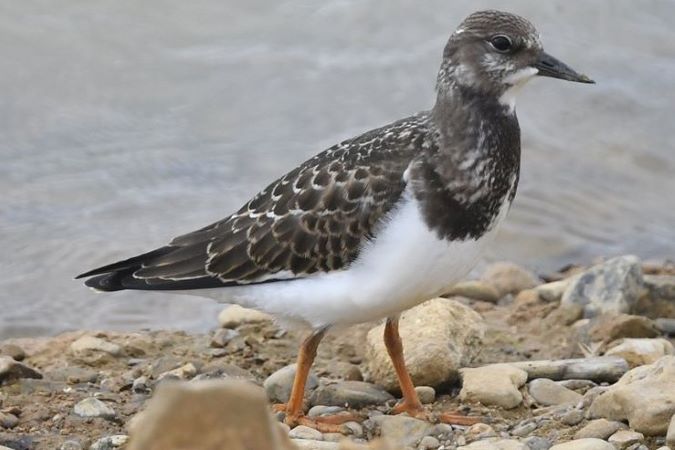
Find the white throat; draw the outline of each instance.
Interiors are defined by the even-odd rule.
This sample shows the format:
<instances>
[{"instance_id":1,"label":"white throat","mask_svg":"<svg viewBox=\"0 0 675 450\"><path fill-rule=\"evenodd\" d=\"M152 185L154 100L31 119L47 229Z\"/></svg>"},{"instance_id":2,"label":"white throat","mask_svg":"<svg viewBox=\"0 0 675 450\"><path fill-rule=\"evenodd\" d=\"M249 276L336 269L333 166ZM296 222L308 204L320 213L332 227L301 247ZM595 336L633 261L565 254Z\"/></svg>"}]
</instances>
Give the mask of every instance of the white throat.
<instances>
[{"instance_id":1,"label":"white throat","mask_svg":"<svg viewBox=\"0 0 675 450\"><path fill-rule=\"evenodd\" d=\"M531 67L526 67L506 77L503 81L509 86L505 92L499 97L499 103L508 107L510 113L514 113L515 109L516 97L520 90L524 85L524 84L538 73L538 69Z\"/></svg>"}]
</instances>

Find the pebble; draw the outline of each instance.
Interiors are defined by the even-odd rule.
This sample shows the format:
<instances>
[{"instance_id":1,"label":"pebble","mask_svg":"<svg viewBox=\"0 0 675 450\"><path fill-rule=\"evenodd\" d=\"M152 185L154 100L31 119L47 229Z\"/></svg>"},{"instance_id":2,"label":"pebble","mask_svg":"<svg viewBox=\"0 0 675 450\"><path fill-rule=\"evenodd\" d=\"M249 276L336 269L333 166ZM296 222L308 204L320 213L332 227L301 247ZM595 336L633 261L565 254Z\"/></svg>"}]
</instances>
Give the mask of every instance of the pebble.
<instances>
[{"instance_id":1,"label":"pebble","mask_svg":"<svg viewBox=\"0 0 675 450\"><path fill-rule=\"evenodd\" d=\"M337 442L331 442L311 440L301 439L292 440L294 446L299 450L338 450L341 448L341 444Z\"/></svg>"},{"instance_id":2,"label":"pebble","mask_svg":"<svg viewBox=\"0 0 675 450\"><path fill-rule=\"evenodd\" d=\"M0 347L0 355L5 355L10 357L17 361L22 361L25 359L26 355L25 351L20 347L14 344L5 344Z\"/></svg>"},{"instance_id":3,"label":"pebble","mask_svg":"<svg viewBox=\"0 0 675 450\"><path fill-rule=\"evenodd\" d=\"M240 334L237 330L226 328L223 328L216 330L210 341L210 346L216 348L224 348L229 342Z\"/></svg>"},{"instance_id":4,"label":"pebble","mask_svg":"<svg viewBox=\"0 0 675 450\"><path fill-rule=\"evenodd\" d=\"M497 303L500 298L500 293L493 285L487 282L478 280L472 280L468 281L464 281L456 284L443 296L458 296L491 303Z\"/></svg>"},{"instance_id":5,"label":"pebble","mask_svg":"<svg viewBox=\"0 0 675 450\"><path fill-rule=\"evenodd\" d=\"M135 393L147 393L150 391L149 380L147 376L141 376L133 380L132 387L132 391Z\"/></svg>"},{"instance_id":6,"label":"pebble","mask_svg":"<svg viewBox=\"0 0 675 450\"><path fill-rule=\"evenodd\" d=\"M364 436L364 431L363 426L359 423L354 421L350 421L343 424L346 429L348 430L350 435L356 437L356 438L360 438Z\"/></svg>"},{"instance_id":7,"label":"pebble","mask_svg":"<svg viewBox=\"0 0 675 450\"><path fill-rule=\"evenodd\" d=\"M520 425L512 429L510 433L511 435L519 437L523 437L527 436L539 427L536 422L531 421Z\"/></svg>"},{"instance_id":8,"label":"pebble","mask_svg":"<svg viewBox=\"0 0 675 450\"><path fill-rule=\"evenodd\" d=\"M533 436L525 439L524 442L529 450L548 450L553 444L547 439L537 436Z\"/></svg>"},{"instance_id":9,"label":"pebble","mask_svg":"<svg viewBox=\"0 0 675 450\"><path fill-rule=\"evenodd\" d=\"M289 437L293 439L305 439L321 441L323 437L322 433L317 430L303 425L299 425L292 429L289 433Z\"/></svg>"},{"instance_id":10,"label":"pebble","mask_svg":"<svg viewBox=\"0 0 675 450\"><path fill-rule=\"evenodd\" d=\"M574 438L579 439L589 438L606 439L624 426L621 422L611 421L604 419L591 420L587 425L586 425L575 433Z\"/></svg>"},{"instance_id":11,"label":"pebble","mask_svg":"<svg viewBox=\"0 0 675 450\"><path fill-rule=\"evenodd\" d=\"M651 338L659 336L660 333L654 321L642 316L623 314L606 314L598 318L598 320L592 327L589 334L594 341L599 341L610 342L617 339L626 338Z\"/></svg>"},{"instance_id":12,"label":"pebble","mask_svg":"<svg viewBox=\"0 0 675 450\"><path fill-rule=\"evenodd\" d=\"M580 423L584 420L584 414L582 410L576 409L572 409L564 414L560 419L561 422L567 425L572 426L576 425Z\"/></svg>"},{"instance_id":13,"label":"pebble","mask_svg":"<svg viewBox=\"0 0 675 450\"><path fill-rule=\"evenodd\" d=\"M666 444L672 448L675 449L675 413L671 418L668 429L667 428L666 440Z\"/></svg>"},{"instance_id":14,"label":"pebble","mask_svg":"<svg viewBox=\"0 0 675 450\"><path fill-rule=\"evenodd\" d=\"M535 401L540 404L546 406L556 405L568 403L577 403L582 397L580 394L560 385L549 379L543 378L532 380L528 385L528 391Z\"/></svg>"},{"instance_id":15,"label":"pebble","mask_svg":"<svg viewBox=\"0 0 675 450\"><path fill-rule=\"evenodd\" d=\"M64 381L70 384L90 383L94 383L98 380L99 373L93 370L76 366L68 366L53 370L47 373L47 377L51 380L56 381Z\"/></svg>"},{"instance_id":16,"label":"pebble","mask_svg":"<svg viewBox=\"0 0 675 450\"><path fill-rule=\"evenodd\" d=\"M307 415L310 417L315 417L338 414L345 411L345 408L339 406L335 406L315 405L309 409Z\"/></svg>"},{"instance_id":17,"label":"pebble","mask_svg":"<svg viewBox=\"0 0 675 450\"><path fill-rule=\"evenodd\" d=\"M538 277L528 270L516 264L509 262L497 262L488 266L482 276L482 279L488 282L494 286L502 297L508 294L516 294L521 291L533 288L540 284Z\"/></svg>"},{"instance_id":18,"label":"pebble","mask_svg":"<svg viewBox=\"0 0 675 450\"><path fill-rule=\"evenodd\" d=\"M79 441L73 440L67 440L61 445L60 450L83 450L83 446L82 445Z\"/></svg>"},{"instance_id":19,"label":"pebble","mask_svg":"<svg viewBox=\"0 0 675 450\"><path fill-rule=\"evenodd\" d=\"M556 281L540 285L534 288L538 295L541 300L551 303L559 302L570 280L566 279L564 280Z\"/></svg>"},{"instance_id":20,"label":"pebble","mask_svg":"<svg viewBox=\"0 0 675 450\"><path fill-rule=\"evenodd\" d=\"M263 386L268 398L271 402L286 403L289 399L296 371L296 364L290 364L274 372L264 381ZM304 390L306 394L316 389L319 384L318 378L311 371Z\"/></svg>"},{"instance_id":21,"label":"pebble","mask_svg":"<svg viewBox=\"0 0 675 450\"><path fill-rule=\"evenodd\" d=\"M371 419L380 426L380 435L389 441L403 447L416 445L423 437L430 435L433 429L433 425L426 421L417 419L411 417L400 415L391 416L387 415L381 415Z\"/></svg>"},{"instance_id":22,"label":"pebble","mask_svg":"<svg viewBox=\"0 0 675 450\"><path fill-rule=\"evenodd\" d=\"M452 426L448 424L443 423L439 423L434 426L430 434L440 439L445 440L451 440L454 434L454 430Z\"/></svg>"},{"instance_id":23,"label":"pebble","mask_svg":"<svg viewBox=\"0 0 675 450\"><path fill-rule=\"evenodd\" d=\"M187 363L177 368L161 373L157 378L157 382L167 379L187 380L195 376L198 371L196 367L193 363Z\"/></svg>"},{"instance_id":24,"label":"pebble","mask_svg":"<svg viewBox=\"0 0 675 450\"><path fill-rule=\"evenodd\" d=\"M230 305L221 311L218 317L218 321L221 327L226 328L234 328L244 324L265 322L273 320L271 316L257 310L244 308L238 305Z\"/></svg>"},{"instance_id":25,"label":"pebble","mask_svg":"<svg viewBox=\"0 0 675 450\"><path fill-rule=\"evenodd\" d=\"M481 344L486 328L485 323L481 316L470 308L453 299L435 298L402 313L399 325L399 332L404 344L404 355L408 371L415 385L438 387L458 378L458 369L471 363L481 350ZM367 335L365 353L365 359L370 380L388 391L395 391L399 389L399 383L383 340L384 323L371 329Z\"/></svg>"},{"instance_id":26,"label":"pebble","mask_svg":"<svg viewBox=\"0 0 675 450\"><path fill-rule=\"evenodd\" d=\"M420 441L418 445L418 449L421 450L435 450L439 448L441 444L440 445L440 441L436 438L432 436L424 436Z\"/></svg>"},{"instance_id":27,"label":"pebble","mask_svg":"<svg viewBox=\"0 0 675 450\"><path fill-rule=\"evenodd\" d=\"M464 434L468 441L472 441L495 437L498 435L493 428L489 425L484 423L477 423L472 425L467 428Z\"/></svg>"},{"instance_id":28,"label":"pebble","mask_svg":"<svg viewBox=\"0 0 675 450\"><path fill-rule=\"evenodd\" d=\"M607 389L607 391L593 400L588 413L590 417L602 417L612 420L627 420L631 429L646 435L662 435L666 433L670 419L675 413L675 356L665 356L653 364L636 367L627 373L616 383Z\"/></svg>"},{"instance_id":29,"label":"pebble","mask_svg":"<svg viewBox=\"0 0 675 450\"><path fill-rule=\"evenodd\" d=\"M643 277L641 263L637 257L629 255L614 258L591 268L573 278L562 296L561 305L572 304L581 305L584 309L584 317L591 318L607 313L630 313L643 291Z\"/></svg>"},{"instance_id":30,"label":"pebble","mask_svg":"<svg viewBox=\"0 0 675 450\"><path fill-rule=\"evenodd\" d=\"M80 417L89 418L101 417L107 419L114 418L116 415L115 411L105 403L93 397L89 397L77 403L74 407L74 413Z\"/></svg>"},{"instance_id":31,"label":"pebble","mask_svg":"<svg viewBox=\"0 0 675 450\"><path fill-rule=\"evenodd\" d=\"M129 438L127 435L113 435L101 438L94 442L89 448L89 450L110 450L122 447L128 442Z\"/></svg>"},{"instance_id":32,"label":"pebble","mask_svg":"<svg viewBox=\"0 0 675 450\"><path fill-rule=\"evenodd\" d=\"M318 387L311 395L309 401L310 405L344 406L357 409L372 405L382 405L395 398L393 396L378 386L370 383L357 381L340 381L338 382L329 384Z\"/></svg>"},{"instance_id":33,"label":"pebble","mask_svg":"<svg viewBox=\"0 0 675 450\"><path fill-rule=\"evenodd\" d=\"M523 443L516 440L504 439L499 440L494 440L476 441L468 445L458 447L457 450L528 450L527 446Z\"/></svg>"},{"instance_id":34,"label":"pebble","mask_svg":"<svg viewBox=\"0 0 675 450\"><path fill-rule=\"evenodd\" d=\"M556 382L560 385L572 390L578 391L579 390L585 391L592 388L598 385L594 382L589 380L577 379L571 379L569 380L564 380Z\"/></svg>"},{"instance_id":35,"label":"pebble","mask_svg":"<svg viewBox=\"0 0 675 450\"><path fill-rule=\"evenodd\" d=\"M614 446L603 440L595 438L585 438L583 439L577 439L563 443L552 446L549 450L616 450Z\"/></svg>"},{"instance_id":36,"label":"pebble","mask_svg":"<svg viewBox=\"0 0 675 450\"><path fill-rule=\"evenodd\" d=\"M70 346L71 351L76 354L84 354L84 353L97 351L106 353L115 356L119 356L122 352L122 348L118 345L97 337L85 335L74 341Z\"/></svg>"},{"instance_id":37,"label":"pebble","mask_svg":"<svg viewBox=\"0 0 675 450\"><path fill-rule=\"evenodd\" d=\"M415 389L421 403L424 404L430 404L434 402L436 397L436 392L434 388L429 386L416 386Z\"/></svg>"},{"instance_id":38,"label":"pebble","mask_svg":"<svg viewBox=\"0 0 675 450\"><path fill-rule=\"evenodd\" d=\"M527 373L509 364L495 364L476 368L469 368L461 369L462 387L459 398L463 401L477 401L484 405L493 405L509 409L517 407L523 399L519 389L527 380Z\"/></svg>"},{"instance_id":39,"label":"pebble","mask_svg":"<svg viewBox=\"0 0 675 450\"><path fill-rule=\"evenodd\" d=\"M656 327L660 330L665 334L671 336L675 336L675 318L659 318L655 320Z\"/></svg>"},{"instance_id":40,"label":"pebble","mask_svg":"<svg viewBox=\"0 0 675 450\"><path fill-rule=\"evenodd\" d=\"M617 345L608 349L605 353L606 355L622 357L627 361L630 367L635 367L648 364L652 364L663 356L675 354L675 350L672 344L668 340L661 338L650 339L644 338L642 339L625 339Z\"/></svg>"},{"instance_id":41,"label":"pebble","mask_svg":"<svg viewBox=\"0 0 675 450\"><path fill-rule=\"evenodd\" d=\"M623 450L634 444L638 443L644 440L644 434L629 430L619 430L613 434L608 438L608 442L618 449Z\"/></svg>"},{"instance_id":42,"label":"pebble","mask_svg":"<svg viewBox=\"0 0 675 450\"><path fill-rule=\"evenodd\" d=\"M20 379L28 378L37 379L41 379L42 375L37 371L9 356L0 356L0 385L6 383Z\"/></svg>"},{"instance_id":43,"label":"pebble","mask_svg":"<svg viewBox=\"0 0 675 450\"><path fill-rule=\"evenodd\" d=\"M10 429L15 427L19 423L19 419L13 414L0 411L0 427L7 429Z\"/></svg>"}]
</instances>

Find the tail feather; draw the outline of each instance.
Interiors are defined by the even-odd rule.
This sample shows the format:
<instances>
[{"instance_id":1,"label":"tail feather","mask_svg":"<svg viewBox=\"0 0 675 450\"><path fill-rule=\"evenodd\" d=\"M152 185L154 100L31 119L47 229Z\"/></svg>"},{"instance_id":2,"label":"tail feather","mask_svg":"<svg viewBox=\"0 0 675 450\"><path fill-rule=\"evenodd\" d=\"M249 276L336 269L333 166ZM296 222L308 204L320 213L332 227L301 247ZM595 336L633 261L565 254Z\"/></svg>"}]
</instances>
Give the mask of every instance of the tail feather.
<instances>
[{"instance_id":1,"label":"tail feather","mask_svg":"<svg viewBox=\"0 0 675 450\"><path fill-rule=\"evenodd\" d=\"M78 275L74 278L77 279L116 272L132 268L137 269L141 268L142 264L145 262L171 252L172 248L167 246L128 259L103 266Z\"/></svg>"}]
</instances>

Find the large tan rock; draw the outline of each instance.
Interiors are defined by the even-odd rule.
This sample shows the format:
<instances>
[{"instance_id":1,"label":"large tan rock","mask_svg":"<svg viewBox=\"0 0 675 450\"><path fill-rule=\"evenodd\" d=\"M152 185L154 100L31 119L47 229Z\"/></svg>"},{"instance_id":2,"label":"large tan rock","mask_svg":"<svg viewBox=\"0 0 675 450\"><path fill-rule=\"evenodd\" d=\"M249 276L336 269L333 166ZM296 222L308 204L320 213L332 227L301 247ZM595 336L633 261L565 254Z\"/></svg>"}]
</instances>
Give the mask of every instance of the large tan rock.
<instances>
[{"instance_id":1,"label":"large tan rock","mask_svg":"<svg viewBox=\"0 0 675 450\"><path fill-rule=\"evenodd\" d=\"M462 387L459 398L463 401L475 401L484 405L497 406L507 409L515 408L522 402L523 398L519 388L524 385L528 377L527 372L507 364L495 364L476 368L469 368L461 369L462 381Z\"/></svg>"},{"instance_id":2,"label":"large tan rock","mask_svg":"<svg viewBox=\"0 0 675 450\"><path fill-rule=\"evenodd\" d=\"M459 368L471 362L479 353L486 326L481 317L471 309L452 299L436 298L403 313L400 320L399 330L403 343L405 361L415 385L438 386L443 383L456 380ZM368 331L365 357L371 381L391 391L398 391L399 387L397 378L383 341L384 323Z\"/></svg>"},{"instance_id":3,"label":"large tan rock","mask_svg":"<svg viewBox=\"0 0 675 450\"><path fill-rule=\"evenodd\" d=\"M652 364L638 367L627 372L621 379L593 401L588 413L593 417L602 417L612 420L628 420L630 428L646 435L662 435L666 433L670 419L675 413L675 356L665 356Z\"/></svg>"},{"instance_id":4,"label":"large tan rock","mask_svg":"<svg viewBox=\"0 0 675 450\"><path fill-rule=\"evenodd\" d=\"M272 316L257 310L245 308L238 305L230 305L223 309L218 316L218 321L221 327L226 328L234 328L243 324L264 322L273 320Z\"/></svg>"},{"instance_id":5,"label":"large tan rock","mask_svg":"<svg viewBox=\"0 0 675 450\"><path fill-rule=\"evenodd\" d=\"M184 450L189 449L212 450L242 450L253 449L290 450L294 448L286 435L272 417L268 407L264 390L248 382L231 380L209 380L189 383L177 382L161 384L145 410L133 420L130 429L130 439L127 450Z\"/></svg>"},{"instance_id":6,"label":"large tan rock","mask_svg":"<svg viewBox=\"0 0 675 450\"><path fill-rule=\"evenodd\" d=\"M675 350L672 344L667 340L662 338L650 339L646 338L638 339L629 339L627 338L617 345L611 348L604 353L607 355L620 357L626 360L628 364L632 367L653 363L662 357L667 355L671 355L675 354Z\"/></svg>"},{"instance_id":7,"label":"large tan rock","mask_svg":"<svg viewBox=\"0 0 675 450\"><path fill-rule=\"evenodd\" d=\"M482 279L488 282L494 286L501 296L509 294L516 294L521 291L533 288L540 284L540 282L536 275L522 267L510 262L497 262L488 266L483 274Z\"/></svg>"}]
</instances>

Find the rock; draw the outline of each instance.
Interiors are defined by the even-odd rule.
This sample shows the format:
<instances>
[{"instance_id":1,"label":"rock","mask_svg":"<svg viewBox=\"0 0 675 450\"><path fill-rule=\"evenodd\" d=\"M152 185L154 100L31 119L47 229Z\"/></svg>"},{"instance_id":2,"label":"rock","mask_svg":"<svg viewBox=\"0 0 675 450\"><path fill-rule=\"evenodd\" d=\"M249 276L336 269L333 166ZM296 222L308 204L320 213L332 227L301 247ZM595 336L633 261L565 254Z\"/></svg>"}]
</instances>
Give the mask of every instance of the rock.
<instances>
[{"instance_id":1,"label":"rock","mask_svg":"<svg viewBox=\"0 0 675 450\"><path fill-rule=\"evenodd\" d=\"M196 367L193 363L187 363L177 368L161 373L157 378L158 381L169 379L180 380L186 380L191 378L195 376L198 371Z\"/></svg>"},{"instance_id":2,"label":"rock","mask_svg":"<svg viewBox=\"0 0 675 450\"><path fill-rule=\"evenodd\" d=\"M271 316L257 310L244 308L238 305L230 305L221 311L218 317L218 321L221 327L226 328L234 328L243 324L258 323L274 320Z\"/></svg>"},{"instance_id":3,"label":"rock","mask_svg":"<svg viewBox=\"0 0 675 450\"><path fill-rule=\"evenodd\" d=\"M564 304L566 305L561 305L557 308L551 311L551 313L546 316L545 321L546 324L552 326L569 326L573 324L583 317L584 312L582 306L573 304Z\"/></svg>"},{"instance_id":4,"label":"rock","mask_svg":"<svg viewBox=\"0 0 675 450\"><path fill-rule=\"evenodd\" d=\"M665 334L671 336L675 336L675 318L657 318L655 322L656 327Z\"/></svg>"},{"instance_id":5,"label":"rock","mask_svg":"<svg viewBox=\"0 0 675 450\"><path fill-rule=\"evenodd\" d=\"M538 428L537 422L530 421L517 426L512 429L510 433L511 435L519 437L525 437L532 433L532 432Z\"/></svg>"},{"instance_id":6,"label":"rock","mask_svg":"<svg viewBox=\"0 0 675 450\"><path fill-rule=\"evenodd\" d=\"M421 403L424 404L430 404L435 401L436 395L435 389L429 386L416 386L415 389Z\"/></svg>"},{"instance_id":7,"label":"rock","mask_svg":"<svg viewBox=\"0 0 675 450\"><path fill-rule=\"evenodd\" d=\"M113 435L101 438L96 441L90 446L89 450L111 450L123 447L127 443L129 439L127 435Z\"/></svg>"},{"instance_id":8,"label":"rock","mask_svg":"<svg viewBox=\"0 0 675 450\"><path fill-rule=\"evenodd\" d=\"M37 371L9 356L0 356L0 385L20 379L28 378L37 379L41 379L42 375Z\"/></svg>"},{"instance_id":9,"label":"rock","mask_svg":"<svg viewBox=\"0 0 675 450\"><path fill-rule=\"evenodd\" d=\"M237 330L226 328L223 328L216 330L210 341L210 346L216 348L224 348L229 342L240 334Z\"/></svg>"},{"instance_id":10,"label":"rock","mask_svg":"<svg viewBox=\"0 0 675 450\"><path fill-rule=\"evenodd\" d=\"M493 428L489 425L484 423L477 423L472 425L467 428L464 434L466 439L470 441L482 440L483 439L495 437L498 435Z\"/></svg>"},{"instance_id":11,"label":"rock","mask_svg":"<svg viewBox=\"0 0 675 450\"><path fill-rule=\"evenodd\" d=\"M549 440L538 436L531 436L524 440L524 442L529 450L549 450L552 444Z\"/></svg>"},{"instance_id":12,"label":"rock","mask_svg":"<svg viewBox=\"0 0 675 450\"><path fill-rule=\"evenodd\" d=\"M179 382L161 384L143 412L135 418L130 426L130 441L125 450L148 450L215 449L223 448L224 442L228 450L260 449L289 450L293 448L288 437L274 420L268 408L266 396L263 389L248 382L232 379L224 380L208 380L192 383Z\"/></svg>"},{"instance_id":13,"label":"rock","mask_svg":"<svg viewBox=\"0 0 675 450\"><path fill-rule=\"evenodd\" d=\"M319 441L323 440L323 436L321 432L307 426L299 425L292 429L289 433L289 437L295 439L304 439L317 440Z\"/></svg>"},{"instance_id":14,"label":"rock","mask_svg":"<svg viewBox=\"0 0 675 450\"><path fill-rule=\"evenodd\" d=\"M666 438L666 444L672 448L675 449L675 416L674 414L671 418L667 431Z\"/></svg>"},{"instance_id":15,"label":"rock","mask_svg":"<svg viewBox=\"0 0 675 450\"><path fill-rule=\"evenodd\" d=\"M132 387L132 391L135 393L146 393L150 391L150 385L148 377L144 376L141 376L133 380Z\"/></svg>"},{"instance_id":16,"label":"rock","mask_svg":"<svg viewBox=\"0 0 675 450\"><path fill-rule=\"evenodd\" d=\"M560 421L565 424L571 426L576 425L580 423L584 420L584 414L581 410L577 409L572 409L561 416Z\"/></svg>"},{"instance_id":17,"label":"rock","mask_svg":"<svg viewBox=\"0 0 675 450\"><path fill-rule=\"evenodd\" d=\"M611 421L604 419L597 419L591 421L586 425L575 433L574 438L577 439L593 438L602 439L606 439L624 426L622 423L615 421Z\"/></svg>"},{"instance_id":18,"label":"rock","mask_svg":"<svg viewBox=\"0 0 675 450\"><path fill-rule=\"evenodd\" d=\"M418 449L421 450L436 450L441 446L440 441L436 438L432 436L424 436L420 441L418 445Z\"/></svg>"},{"instance_id":19,"label":"rock","mask_svg":"<svg viewBox=\"0 0 675 450\"><path fill-rule=\"evenodd\" d=\"M97 337L84 335L69 345L72 352L77 355L85 354L89 352L101 352L109 354L113 356L119 356L122 352L122 348L118 345Z\"/></svg>"},{"instance_id":20,"label":"rock","mask_svg":"<svg viewBox=\"0 0 675 450\"><path fill-rule=\"evenodd\" d=\"M340 450L341 446L339 443L335 442L317 441L301 439L296 439L298 440L293 440L294 449L301 450Z\"/></svg>"},{"instance_id":21,"label":"rock","mask_svg":"<svg viewBox=\"0 0 675 450\"><path fill-rule=\"evenodd\" d=\"M109 406L105 403L93 397L89 397L77 403L74 407L74 413L80 417L89 418L94 418L99 417L109 419L116 417L116 412Z\"/></svg>"},{"instance_id":22,"label":"rock","mask_svg":"<svg viewBox=\"0 0 675 450\"><path fill-rule=\"evenodd\" d=\"M484 281L476 280L471 280L469 281L465 281L455 284L444 296L448 297L453 296L458 296L481 301L493 303L497 303L501 296L498 290L491 284Z\"/></svg>"},{"instance_id":23,"label":"rock","mask_svg":"<svg viewBox=\"0 0 675 450\"><path fill-rule=\"evenodd\" d=\"M645 294L640 298L636 307L635 313L653 318L664 317L675 318L675 275L644 275Z\"/></svg>"},{"instance_id":24,"label":"rock","mask_svg":"<svg viewBox=\"0 0 675 450\"><path fill-rule=\"evenodd\" d=\"M282 403L286 403L289 399L296 371L296 364L290 364L274 372L264 381L263 386L268 397L271 402ZM319 383L318 378L311 371L306 383L305 392L306 395L316 389Z\"/></svg>"},{"instance_id":25,"label":"rock","mask_svg":"<svg viewBox=\"0 0 675 450\"><path fill-rule=\"evenodd\" d=\"M83 446L82 445L79 441L75 440L66 440L61 446L59 450L83 450Z\"/></svg>"},{"instance_id":26,"label":"rock","mask_svg":"<svg viewBox=\"0 0 675 450\"><path fill-rule=\"evenodd\" d=\"M642 365L653 363L662 357L667 355L671 355L675 354L675 350L672 345L668 340L661 338L655 339L625 339L619 344L606 351L605 354L611 356L617 356L626 360L630 367L636 367Z\"/></svg>"},{"instance_id":27,"label":"rock","mask_svg":"<svg viewBox=\"0 0 675 450\"><path fill-rule=\"evenodd\" d=\"M549 450L616 450L612 445L605 441L600 439L594 438L587 438L583 439L577 439L563 443L552 446Z\"/></svg>"},{"instance_id":28,"label":"rock","mask_svg":"<svg viewBox=\"0 0 675 450\"><path fill-rule=\"evenodd\" d=\"M675 412L675 356L665 356L652 364L637 367L629 371L616 383L596 398L590 406L589 413L590 417L602 417L612 420L628 420L630 428L649 436L665 434L668 427L668 423Z\"/></svg>"},{"instance_id":29,"label":"rock","mask_svg":"<svg viewBox=\"0 0 675 450\"><path fill-rule=\"evenodd\" d=\"M26 355L25 351L20 347L14 344L5 344L0 347L0 355L8 356L12 358L17 361L22 361L25 359Z\"/></svg>"},{"instance_id":30,"label":"rock","mask_svg":"<svg viewBox=\"0 0 675 450\"><path fill-rule=\"evenodd\" d=\"M625 360L619 357L606 356L600 357L560 360L555 361L547 360L529 361L509 363L511 365L527 372L529 379L542 378L548 378L553 380L576 379L585 379L597 382L613 382L617 380L628 371L629 367Z\"/></svg>"},{"instance_id":31,"label":"rock","mask_svg":"<svg viewBox=\"0 0 675 450\"><path fill-rule=\"evenodd\" d=\"M647 290L649 296L655 299L675 300L675 275L644 275L644 286Z\"/></svg>"},{"instance_id":32,"label":"rock","mask_svg":"<svg viewBox=\"0 0 675 450\"><path fill-rule=\"evenodd\" d=\"M537 403L545 406L556 405L567 403L575 403L581 399L581 395L556 383L550 379L542 378L532 380L527 387L530 394Z\"/></svg>"},{"instance_id":33,"label":"rock","mask_svg":"<svg viewBox=\"0 0 675 450\"><path fill-rule=\"evenodd\" d=\"M476 312L456 301L442 298L436 298L403 313L400 320L399 331L403 341L404 355L408 370L415 384L436 387L447 382L451 382L457 378L458 368L468 364L478 355L486 328L482 319ZM367 336L366 347L366 361L371 381L383 387L387 390L397 392L399 388L398 381L383 341L384 323L370 330Z\"/></svg>"},{"instance_id":34,"label":"rock","mask_svg":"<svg viewBox=\"0 0 675 450\"><path fill-rule=\"evenodd\" d=\"M594 341L599 341L610 342L617 339L624 338L651 338L659 336L660 333L654 322L646 317L626 314L608 314L600 317L598 321L591 329L589 334Z\"/></svg>"},{"instance_id":35,"label":"rock","mask_svg":"<svg viewBox=\"0 0 675 450\"><path fill-rule=\"evenodd\" d=\"M516 440L506 439L502 439L498 440L494 440L476 441L468 445L458 447L457 450L528 450L528 448L525 444L520 442Z\"/></svg>"},{"instance_id":36,"label":"rock","mask_svg":"<svg viewBox=\"0 0 675 450\"><path fill-rule=\"evenodd\" d=\"M402 415L388 416L390 415L382 415L371 418L375 423L379 425L380 429L380 435L392 444L400 445L401 447L412 446L416 445L422 438L430 434L433 429L433 425L429 422Z\"/></svg>"},{"instance_id":37,"label":"rock","mask_svg":"<svg viewBox=\"0 0 675 450\"><path fill-rule=\"evenodd\" d=\"M563 279L565 280L556 281L540 285L534 288L540 298L545 301L552 303L561 301L562 296L570 281L569 279Z\"/></svg>"},{"instance_id":38,"label":"rock","mask_svg":"<svg viewBox=\"0 0 675 450\"><path fill-rule=\"evenodd\" d=\"M91 383L95 383L99 376L98 372L93 370L76 366L68 366L66 367L58 368L47 373L47 378L54 381L60 381L67 382L68 384Z\"/></svg>"},{"instance_id":39,"label":"rock","mask_svg":"<svg viewBox=\"0 0 675 450\"><path fill-rule=\"evenodd\" d=\"M395 398L393 396L378 386L369 383L356 381L340 381L338 382L329 384L318 387L311 395L309 401L310 405L316 405L339 406L359 409L371 405L381 405Z\"/></svg>"},{"instance_id":40,"label":"rock","mask_svg":"<svg viewBox=\"0 0 675 450\"><path fill-rule=\"evenodd\" d=\"M463 401L477 401L484 405L491 405L498 406L508 409L517 407L522 401L522 395L518 389L527 381L527 372L507 364L494 364L477 368L469 368L461 369L462 381L462 387L459 398Z\"/></svg>"},{"instance_id":41,"label":"rock","mask_svg":"<svg viewBox=\"0 0 675 450\"><path fill-rule=\"evenodd\" d=\"M634 256L623 256L611 259L584 272L574 277L565 291L561 300L561 305L572 304L577 304L584 307L584 317L591 318L606 313L630 313L642 292L643 288L643 278L640 260Z\"/></svg>"},{"instance_id":42,"label":"rock","mask_svg":"<svg viewBox=\"0 0 675 450\"><path fill-rule=\"evenodd\" d=\"M570 379L556 382L560 385L572 390L577 391L582 390L580 391L585 391L592 388L598 385L592 381L588 380L580 379Z\"/></svg>"},{"instance_id":43,"label":"rock","mask_svg":"<svg viewBox=\"0 0 675 450\"><path fill-rule=\"evenodd\" d=\"M19 423L19 419L13 414L0 411L0 427L7 429L11 429L15 427Z\"/></svg>"},{"instance_id":44,"label":"rock","mask_svg":"<svg viewBox=\"0 0 675 450\"><path fill-rule=\"evenodd\" d=\"M517 294L518 292L536 287L539 283L539 279L531 272L514 263L506 262L497 262L488 266L482 276L482 279L488 282L494 286L502 297L508 294Z\"/></svg>"},{"instance_id":45,"label":"rock","mask_svg":"<svg viewBox=\"0 0 675 450\"><path fill-rule=\"evenodd\" d=\"M608 442L613 445L617 449L622 450L634 444L638 443L644 439L644 435L630 430L619 430L613 434L609 437Z\"/></svg>"},{"instance_id":46,"label":"rock","mask_svg":"<svg viewBox=\"0 0 675 450\"><path fill-rule=\"evenodd\" d=\"M316 405L309 409L307 415L310 417L314 417L334 415L345 411L345 408L338 406L332 406Z\"/></svg>"},{"instance_id":47,"label":"rock","mask_svg":"<svg viewBox=\"0 0 675 450\"><path fill-rule=\"evenodd\" d=\"M190 382L197 382L203 380L228 378L232 378L251 381L252 382L256 382L256 378L248 371L232 364L224 364L219 361L216 363L210 363L202 366L201 373L194 377Z\"/></svg>"}]
</instances>

